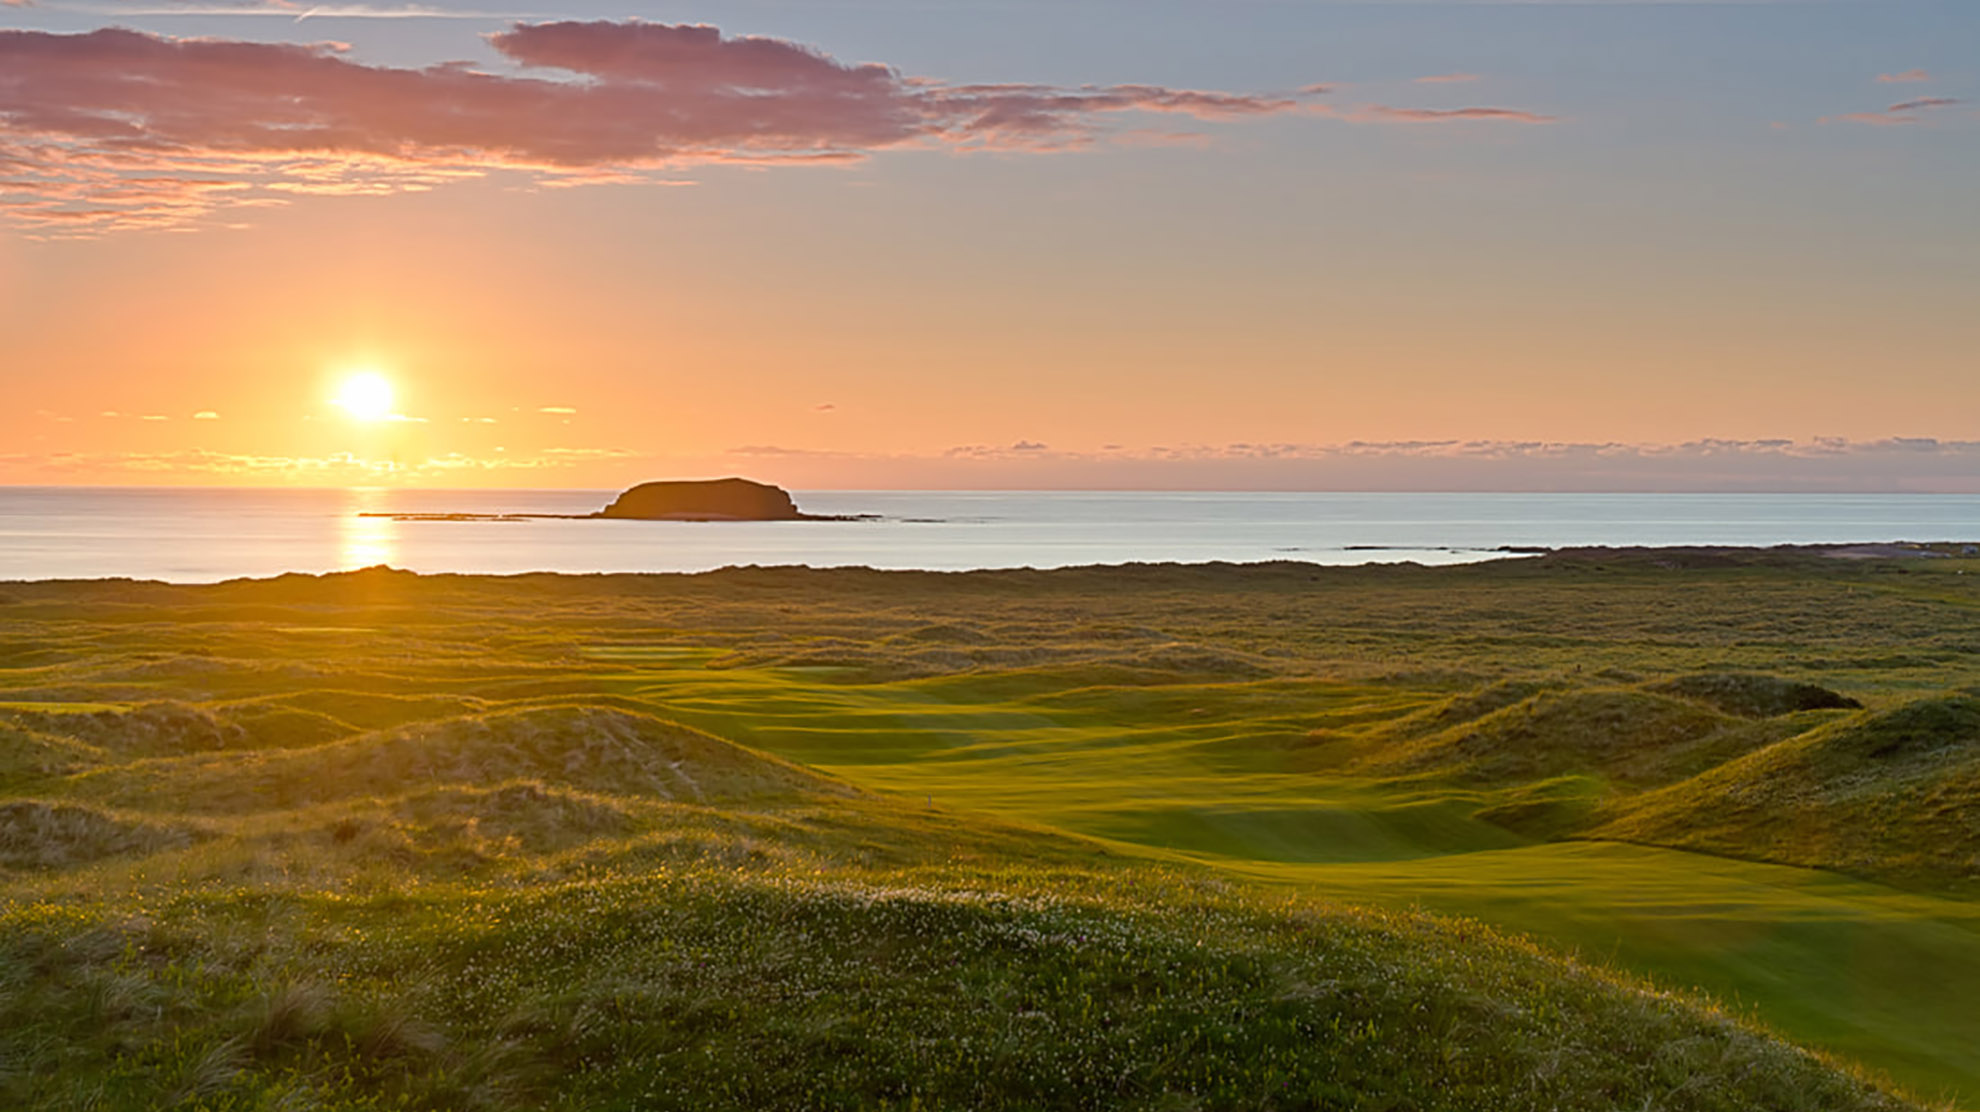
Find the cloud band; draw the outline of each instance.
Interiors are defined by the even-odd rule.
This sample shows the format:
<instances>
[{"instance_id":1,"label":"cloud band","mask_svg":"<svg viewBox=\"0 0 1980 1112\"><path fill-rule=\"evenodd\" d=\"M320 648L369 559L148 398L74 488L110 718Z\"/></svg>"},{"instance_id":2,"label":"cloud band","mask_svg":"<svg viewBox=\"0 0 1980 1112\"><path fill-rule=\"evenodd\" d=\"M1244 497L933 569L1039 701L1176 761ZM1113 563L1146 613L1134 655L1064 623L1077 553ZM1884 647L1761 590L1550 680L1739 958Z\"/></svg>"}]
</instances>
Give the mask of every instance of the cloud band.
<instances>
[{"instance_id":1,"label":"cloud band","mask_svg":"<svg viewBox=\"0 0 1980 1112\"><path fill-rule=\"evenodd\" d=\"M1357 122L1476 120L1545 121L1534 114L1490 107L1434 111L1375 106L1332 112L1311 103L1328 91L1317 85L1282 93L1225 92L1139 84L1064 87L1032 84L955 84L905 76L886 65L845 63L798 43L763 37L727 37L711 26L568 21L515 24L486 40L514 71L489 73L462 62L411 69L362 64L341 43L296 44L173 38L111 27L79 34L0 30L0 213L31 231L52 234L182 225L223 207L280 204L299 194L385 194L498 171L520 171L564 182L645 180L694 163L846 161L900 146L1057 152L1139 133L1109 131L1107 120L1120 114L1157 113L1215 123L1310 110Z\"/></svg>"}]
</instances>

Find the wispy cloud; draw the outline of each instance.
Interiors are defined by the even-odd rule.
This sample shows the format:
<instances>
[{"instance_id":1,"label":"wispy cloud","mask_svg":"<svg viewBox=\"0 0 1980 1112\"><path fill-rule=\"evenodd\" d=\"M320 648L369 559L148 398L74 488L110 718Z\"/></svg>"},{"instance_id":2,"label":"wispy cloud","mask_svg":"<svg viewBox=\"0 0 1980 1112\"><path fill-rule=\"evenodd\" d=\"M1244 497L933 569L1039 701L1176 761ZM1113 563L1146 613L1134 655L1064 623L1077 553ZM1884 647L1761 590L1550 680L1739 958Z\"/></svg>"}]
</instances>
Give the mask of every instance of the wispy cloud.
<instances>
[{"instance_id":1,"label":"wispy cloud","mask_svg":"<svg viewBox=\"0 0 1980 1112\"><path fill-rule=\"evenodd\" d=\"M576 449L548 448L537 452L486 456L450 453L409 460L370 458L349 453L320 456L263 455L200 450L100 453L81 452L13 453L0 458L5 472L18 476L114 478L120 476L222 477L256 482L335 483L432 479L475 473L563 471L590 462L632 458L638 454L624 449Z\"/></svg>"},{"instance_id":2,"label":"wispy cloud","mask_svg":"<svg viewBox=\"0 0 1980 1112\"><path fill-rule=\"evenodd\" d=\"M1879 112L1863 112L1824 117L1818 122L1825 124L1844 122L1886 126L1916 125L1925 121L1919 113L1928 110L1957 106L1963 103L1960 99L1942 97L1927 97L1894 104Z\"/></svg>"},{"instance_id":3,"label":"wispy cloud","mask_svg":"<svg viewBox=\"0 0 1980 1112\"><path fill-rule=\"evenodd\" d=\"M520 171L549 181L642 180L696 163L796 164L845 161L900 147L1046 152L1084 148L1111 138L1110 117L1154 113L1221 123L1295 111L1319 92L1243 93L1137 84L1065 87L1030 84L957 84L904 76L886 65L844 63L795 42L759 37L725 37L715 27L634 22L517 23L486 40L524 75L485 73L464 62L411 69L364 65L339 43L289 44L168 37L112 28L70 35L18 30L0 31L0 200L9 221L41 234L181 226L219 208L281 204L298 195L364 195L421 189L497 171Z\"/></svg>"},{"instance_id":4,"label":"wispy cloud","mask_svg":"<svg viewBox=\"0 0 1980 1112\"><path fill-rule=\"evenodd\" d=\"M579 448L553 447L542 450L542 455L552 460L560 461L560 465L568 465L578 461L593 460L615 460L643 458L641 453L629 449L613 447L585 447Z\"/></svg>"},{"instance_id":5,"label":"wispy cloud","mask_svg":"<svg viewBox=\"0 0 1980 1112\"><path fill-rule=\"evenodd\" d=\"M1876 79L1878 83L1889 84L1920 83L1931 81L1930 73L1923 69L1912 69L1903 72L1884 74L1880 74Z\"/></svg>"},{"instance_id":6,"label":"wispy cloud","mask_svg":"<svg viewBox=\"0 0 1980 1112\"><path fill-rule=\"evenodd\" d=\"M1980 493L1980 442L1896 437L1878 440L1708 439L1677 443L1572 442L1477 440L1363 441L1330 444L1262 443L1128 447L1114 443L1093 451L1062 451L1029 445L962 445L930 456L874 455L755 445L730 450L738 465L774 470L790 480L824 488L884 487L910 475L916 485L1016 489L1080 488L1280 490L1534 490L1691 491L1736 490L1924 491Z\"/></svg>"},{"instance_id":7,"label":"wispy cloud","mask_svg":"<svg viewBox=\"0 0 1980 1112\"><path fill-rule=\"evenodd\" d=\"M1467 107L1451 109L1423 109L1371 104L1344 108L1322 108L1323 113L1351 122L1364 123L1444 123L1467 122L1503 122L1527 124L1550 124L1558 122L1557 117L1522 110L1494 107Z\"/></svg>"},{"instance_id":8,"label":"wispy cloud","mask_svg":"<svg viewBox=\"0 0 1980 1112\"><path fill-rule=\"evenodd\" d=\"M1459 84L1472 83L1481 80L1480 74L1458 72L1425 76L1414 79L1416 83L1437 85L1444 84Z\"/></svg>"},{"instance_id":9,"label":"wispy cloud","mask_svg":"<svg viewBox=\"0 0 1980 1112\"><path fill-rule=\"evenodd\" d=\"M1923 109L1954 106L1963 102L1955 98L1939 97L1930 97L1912 100L1892 105L1885 111L1892 113L1912 112Z\"/></svg>"},{"instance_id":10,"label":"wispy cloud","mask_svg":"<svg viewBox=\"0 0 1980 1112\"><path fill-rule=\"evenodd\" d=\"M543 414L560 415L575 415L578 411L576 408L564 406L546 406L538 408L538 412Z\"/></svg>"},{"instance_id":11,"label":"wispy cloud","mask_svg":"<svg viewBox=\"0 0 1980 1112\"><path fill-rule=\"evenodd\" d=\"M1037 441L968 445L927 453L861 453L757 443L706 457L670 458L620 447L553 447L517 452L449 453L393 460L346 453L323 456L262 455L201 450L158 452L15 452L0 456L0 475L9 481L162 479L318 484L419 481L442 483L514 482L534 474L608 485L661 473L742 471L793 486L823 489L883 489L897 486L999 489L1670 491L1900 491L1980 493L1980 441L1891 436L1883 439L1705 439L1676 443L1452 439L1331 443L1249 442L1057 449Z\"/></svg>"}]
</instances>

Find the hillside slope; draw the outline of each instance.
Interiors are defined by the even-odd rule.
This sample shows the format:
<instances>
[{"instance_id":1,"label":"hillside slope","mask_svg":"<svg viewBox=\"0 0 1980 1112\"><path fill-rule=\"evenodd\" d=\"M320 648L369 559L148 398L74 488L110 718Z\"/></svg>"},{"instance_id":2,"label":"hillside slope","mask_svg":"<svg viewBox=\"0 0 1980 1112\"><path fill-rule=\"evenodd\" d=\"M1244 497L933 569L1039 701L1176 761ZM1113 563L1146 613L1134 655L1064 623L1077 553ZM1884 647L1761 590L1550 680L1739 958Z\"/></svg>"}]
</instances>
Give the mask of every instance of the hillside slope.
<instances>
[{"instance_id":1,"label":"hillside slope","mask_svg":"<svg viewBox=\"0 0 1980 1112\"><path fill-rule=\"evenodd\" d=\"M86 767L49 763L27 797L0 803L0 1062L0 1104L16 1108L1112 1108L1749 1108L1900 1109L1900 1100L1689 998L1660 993L1468 924L1267 898L1192 874L1116 865L1086 842L876 800L786 762L619 706L520 705L299 746L118 757L116 718L92 710L74 719L95 757ZM38 754L65 752L39 732L21 735ZM156 714L130 722L156 750Z\"/></svg>"},{"instance_id":2,"label":"hillside slope","mask_svg":"<svg viewBox=\"0 0 1980 1112\"><path fill-rule=\"evenodd\" d=\"M1941 884L1980 881L1980 696L1953 694L1912 700L1885 711L1856 715L1777 743L1678 784L1619 802L1597 816L1584 836L1676 846L1720 854Z\"/></svg>"}]
</instances>

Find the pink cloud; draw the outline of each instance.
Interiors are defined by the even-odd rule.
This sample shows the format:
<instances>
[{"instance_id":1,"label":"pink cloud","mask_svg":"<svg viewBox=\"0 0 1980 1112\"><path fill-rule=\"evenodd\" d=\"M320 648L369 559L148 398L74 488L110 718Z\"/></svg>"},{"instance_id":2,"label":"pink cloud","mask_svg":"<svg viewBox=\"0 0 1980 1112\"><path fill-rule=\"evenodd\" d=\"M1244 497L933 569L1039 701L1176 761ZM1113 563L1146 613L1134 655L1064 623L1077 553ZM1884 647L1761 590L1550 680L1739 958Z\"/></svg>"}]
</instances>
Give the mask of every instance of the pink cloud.
<instances>
[{"instance_id":1,"label":"pink cloud","mask_svg":"<svg viewBox=\"0 0 1980 1112\"><path fill-rule=\"evenodd\" d=\"M1915 124L1921 121L1913 117L1895 116L1884 113L1847 113L1835 116L1822 117L1819 122L1825 124L1844 122L1860 123L1877 126L1906 125Z\"/></svg>"},{"instance_id":2,"label":"pink cloud","mask_svg":"<svg viewBox=\"0 0 1980 1112\"><path fill-rule=\"evenodd\" d=\"M1103 114L1129 111L1183 115L1206 121L1225 121L1282 113L1302 107L1304 97L1318 94L1304 92L1281 96L1179 90L1147 85L1086 86L1070 88L1012 84L984 84L961 86L922 86L929 109L928 135L965 148L1060 150L1090 145L1098 135L1097 119Z\"/></svg>"},{"instance_id":3,"label":"pink cloud","mask_svg":"<svg viewBox=\"0 0 1980 1112\"><path fill-rule=\"evenodd\" d=\"M761 37L725 38L716 27L601 21L516 24L486 39L520 73L488 73L460 61L411 70L362 64L339 43L295 44L172 38L116 28L71 35L0 29L0 215L29 234L43 237L188 227L219 209L281 205L309 196L362 196L421 190L497 172L525 173L546 186L641 182L676 185L682 167L711 163L775 165L844 163L897 148L1050 152L1097 145L1202 142L1196 131L1113 125L1116 118L1158 114L1214 124L1306 110L1356 122L1511 121L1543 124L1552 118L1512 109L1315 108L1324 84L1269 95L1148 85L948 84L872 63L848 64L801 44Z\"/></svg>"},{"instance_id":4,"label":"pink cloud","mask_svg":"<svg viewBox=\"0 0 1980 1112\"><path fill-rule=\"evenodd\" d=\"M1876 78L1877 82L1885 84L1920 83L1931 81L1929 73L1922 69L1912 69L1906 71L1890 74L1881 74Z\"/></svg>"},{"instance_id":5,"label":"pink cloud","mask_svg":"<svg viewBox=\"0 0 1980 1112\"><path fill-rule=\"evenodd\" d=\"M516 24L487 41L524 74L484 73L463 62L409 69L362 65L340 44L280 44L164 37L115 28L71 35L0 30L0 199L13 202L10 219L31 229L79 225L98 230L175 226L225 205L283 203L279 194L362 194L428 188L445 181L502 170L530 172L551 181L648 179L657 172L693 163L844 161L903 146L1045 151L1083 147L1107 137L1106 116L1156 112L1206 121L1228 121L1294 111L1313 93L1266 95L1131 85L1061 87L1021 84L955 85L905 77L881 64L846 64L799 44L768 38L726 38L714 27L630 22Z\"/></svg>"}]
</instances>

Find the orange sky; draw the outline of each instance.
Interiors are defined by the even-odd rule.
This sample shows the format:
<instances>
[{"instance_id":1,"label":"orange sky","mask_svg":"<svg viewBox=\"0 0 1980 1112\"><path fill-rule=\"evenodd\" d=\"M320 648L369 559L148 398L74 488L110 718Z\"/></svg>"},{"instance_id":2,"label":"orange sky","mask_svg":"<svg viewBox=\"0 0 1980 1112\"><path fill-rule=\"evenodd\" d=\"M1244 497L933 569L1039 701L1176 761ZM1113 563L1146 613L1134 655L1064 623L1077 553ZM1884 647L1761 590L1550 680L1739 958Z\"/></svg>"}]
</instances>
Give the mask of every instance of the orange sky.
<instances>
[{"instance_id":1,"label":"orange sky","mask_svg":"<svg viewBox=\"0 0 1980 1112\"><path fill-rule=\"evenodd\" d=\"M666 474L750 473L792 486L1471 485L1478 459L1387 472L1331 467L1354 442L1386 443L1388 457L1452 454L1417 442L1576 445L1625 444L1637 455L1710 439L1868 445L1935 439L1925 470L1890 481L1919 490L1959 486L1980 408L1980 243L1971 211L1974 158L1946 153L1973 132L1951 113L1902 128L1826 120L1819 107L1889 100L1878 75L1956 93L1942 67L1870 66L1812 76L1787 66L1781 78L1823 88L1783 124L1771 106L1730 122L1558 72L1549 55L1450 47L1337 90L1285 92L1352 64L1316 28L1314 56L1252 80L1181 38L1139 67L1174 86L1130 85L1088 116L956 145L865 136L866 120L834 118L834 145L876 144L841 164L768 167L672 156L617 182L588 163L586 184L482 155L460 181L385 182L355 159L338 180L361 196L261 193L266 204L175 211L152 230L26 222L0 231L0 362L9 404L0 416L0 481L609 486ZM330 403L341 377L370 366L393 379L400 421L357 423ZM1039 80L1020 56L998 74L938 36L900 67L916 75L948 60L947 81ZM1064 87L1138 78L1097 43L1085 73L1075 41L1051 65ZM403 62L361 42L329 62L368 80ZM509 49L527 65L591 48L546 37ZM821 48L857 61L876 56L882 37L850 32ZM259 162L201 178L279 190ZM90 55L71 49L58 60L88 98ZM16 43L68 50L79 27ZM453 152L418 164L421 173L459 169ZM582 33L618 37L626 23L599 23Z\"/></svg>"}]
</instances>

